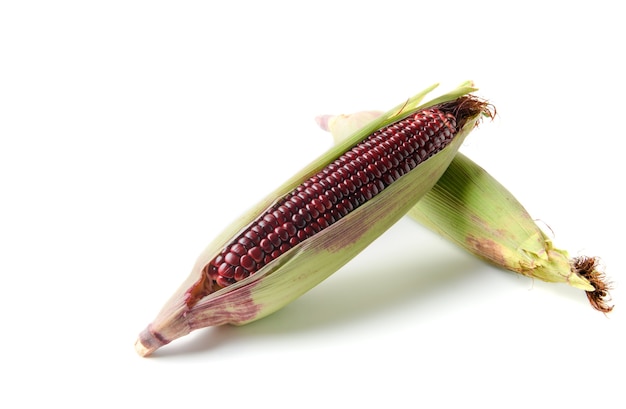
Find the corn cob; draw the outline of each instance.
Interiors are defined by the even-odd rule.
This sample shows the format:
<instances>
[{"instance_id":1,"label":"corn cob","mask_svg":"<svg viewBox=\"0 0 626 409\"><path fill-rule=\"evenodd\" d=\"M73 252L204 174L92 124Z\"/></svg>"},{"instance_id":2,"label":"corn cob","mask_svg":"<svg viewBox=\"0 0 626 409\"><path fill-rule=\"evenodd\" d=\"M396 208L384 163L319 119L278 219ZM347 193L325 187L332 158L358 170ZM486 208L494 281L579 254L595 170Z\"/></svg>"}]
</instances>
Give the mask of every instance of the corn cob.
<instances>
[{"instance_id":1,"label":"corn cob","mask_svg":"<svg viewBox=\"0 0 626 409\"><path fill-rule=\"evenodd\" d=\"M248 277L301 242L323 230L374 197L399 178L439 151L450 142L457 129L456 118L452 112L459 112L467 105L472 105L474 100L467 99L426 109L375 132L365 140L348 151L315 175L306 180L290 193L268 209L221 251L204 269L209 281L209 290L223 288ZM466 115L456 113L461 119ZM194 304L191 297L188 305Z\"/></svg>"},{"instance_id":2,"label":"corn cob","mask_svg":"<svg viewBox=\"0 0 626 409\"><path fill-rule=\"evenodd\" d=\"M421 100L434 86L424 91L327 152L287 182L223 232L200 256L189 277L167 303L157 317L140 335L136 345L137 352L144 357L160 347L198 328L229 323L239 325L254 321L279 309L319 283L356 255L404 215L443 173L466 135L475 127L481 115L489 115L488 104L468 94L476 89L465 84L452 92L421 106L417 106Z\"/></svg>"},{"instance_id":3,"label":"corn cob","mask_svg":"<svg viewBox=\"0 0 626 409\"><path fill-rule=\"evenodd\" d=\"M410 217L473 254L495 265L520 274L548 282L563 282L585 291L589 301L594 308L607 314L613 307L608 304L610 287L605 280L604 273L599 270L597 257L570 257L566 251L555 248L549 237L541 230L518 200L502 185L477 164L461 153L457 153L447 170L437 183L408 213ZM335 141L339 141L382 114L377 111L365 111L354 114L334 116L319 116L316 121L322 128L331 132Z\"/></svg>"}]
</instances>

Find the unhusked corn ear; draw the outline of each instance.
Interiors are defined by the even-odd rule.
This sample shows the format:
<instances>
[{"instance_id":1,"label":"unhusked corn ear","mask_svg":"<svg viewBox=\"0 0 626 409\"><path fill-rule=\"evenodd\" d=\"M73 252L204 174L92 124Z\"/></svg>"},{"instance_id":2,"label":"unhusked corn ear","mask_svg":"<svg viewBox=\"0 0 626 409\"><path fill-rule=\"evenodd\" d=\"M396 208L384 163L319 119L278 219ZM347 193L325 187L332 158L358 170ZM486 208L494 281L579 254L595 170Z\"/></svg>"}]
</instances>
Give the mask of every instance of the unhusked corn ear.
<instances>
[{"instance_id":1,"label":"unhusked corn ear","mask_svg":"<svg viewBox=\"0 0 626 409\"><path fill-rule=\"evenodd\" d=\"M409 211L408 215L417 221L474 254L496 265L523 275L548 282L563 283L584 290L593 307L602 312L609 312L613 309L608 303L610 298L604 274L599 270L597 258L571 258L567 251L555 247L551 239L541 229L520 202L501 184L486 171L466 156L459 153L433 189Z\"/></svg>"},{"instance_id":2,"label":"unhusked corn ear","mask_svg":"<svg viewBox=\"0 0 626 409\"><path fill-rule=\"evenodd\" d=\"M188 278L174 294L154 320L140 335L136 345L137 352L145 357L171 341L199 328L225 324L241 325L261 318L281 308L321 282L355 256L402 217L430 189L445 170L465 137L476 125L482 115L489 113L485 102L467 94L475 90L471 85L464 85L428 103L417 106L433 86L386 113L368 128L364 128L319 157L225 229L199 257Z\"/></svg>"},{"instance_id":3,"label":"unhusked corn ear","mask_svg":"<svg viewBox=\"0 0 626 409\"><path fill-rule=\"evenodd\" d=\"M408 213L410 217L477 256L507 270L548 282L564 282L572 286L586 291L587 297L594 308L602 312L609 312L613 307L608 304L610 287L599 267L598 259L591 257L570 257L566 251L554 247L552 241L538 226L518 200L502 185L477 164L461 153L457 153L449 167L436 184ZM339 142L361 127L366 125L382 113L374 111L363 111L356 114L318 117L318 123L322 128L331 132L335 141Z\"/></svg>"}]
</instances>

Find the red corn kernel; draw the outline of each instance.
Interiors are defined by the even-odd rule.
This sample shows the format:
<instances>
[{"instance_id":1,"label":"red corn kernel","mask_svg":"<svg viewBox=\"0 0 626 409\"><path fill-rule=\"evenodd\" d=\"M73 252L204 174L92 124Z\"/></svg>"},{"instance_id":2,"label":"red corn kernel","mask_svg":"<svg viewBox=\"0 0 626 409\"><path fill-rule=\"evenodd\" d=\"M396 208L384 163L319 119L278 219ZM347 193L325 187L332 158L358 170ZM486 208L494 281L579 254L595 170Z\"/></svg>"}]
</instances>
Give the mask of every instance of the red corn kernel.
<instances>
[{"instance_id":1,"label":"red corn kernel","mask_svg":"<svg viewBox=\"0 0 626 409\"><path fill-rule=\"evenodd\" d=\"M286 218L284 214L278 210L272 212L272 214L278 224L279 225L285 222L286 220Z\"/></svg>"},{"instance_id":2,"label":"red corn kernel","mask_svg":"<svg viewBox=\"0 0 626 409\"><path fill-rule=\"evenodd\" d=\"M306 209L310 215L311 218L317 218L319 215L319 211L316 205L312 202L306 205Z\"/></svg>"},{"instance_id":3,"label":"red corn kernel","mask_svg":"<svg viewBox=\"0 0 626 409\"><path fill-rule=\"evenodd\" d=\"M318 198L311 200L311 206L319 213L323 213L326 209L326 208L322 202L319 198Z\"/></svg>"},{"instance_id":4,"label":"red corn kernel","mask_svg":"<svg viewBox=\"0 0 626 409\"><path fill-rule=\"evenodd\" d=\"M312 236L312 233L311 235L306 232L306 229L302 229L297 231L297 237L299 241L303 241Z\"/></svg>"},{"instance_id":5,"label":"red corn kernel","mask_svg":"<svg viewBox=\"0 0 626 409\"><path fill-rule=\"evenodd\" d=\"M281 242L283 242L288 241L289 237L289 235L284 228L280 227L277 227L275 230L275 234L277 235Z\"/></svg>"},{"instance_id":6,"label":"red corn kernel","mask_svg":"<svg viewBox=\"0 0 626 409\"><path fill-rule=\"evenodd\" d=\"M327 221L328 225L330 225L334 223L337 219L333 216L332 212L328 212L323 215L323 216L326 221Z\"/></svg>"},{"instance_id":7,"label":"red corn kernel","mask_svg":"<svg viewBox=\"0 0 626 409\"><path fill-rule=\"evenodd\" d=\"M271 224L264 220L260 220L258 223L258 225L262 230L264 236L267 232L268 233L272 232L274 227Z\"/></svg>"},{"instance_id":8,"label":"red corn kernel","mask_svg":"<svg viewBox=\"0 0 626 409\"><path fill-rule=\"evenodd\" d=\"M274 247L279 247L281 243L281 239L277 233L273 232L269 234L268 233L267 238Z\"/></svg>"},{"instance_id":9,"label":"red corn kernel","mask_svg":"<svg viewBox=\"0 0 626 409\"><path fill-rule=\"evenodd\" d=\"M206 270L208 275L213 279L215 279L218 275L218 267L212 264L209 264L208 268Z\"/></svg>"},{"instance_id":10,"label":"red corn kernel","mask_svg":"<svg viewBox=\"0 0 626 409\"><path fill-rule=\"evenodd\" d=\"M246 251L255 246L255 243L253 242L248 238L244 236L245 237L241 237L238 239L238 243L242 245L246 250Z\"/></svg>"},{"instance_id":11,"label":"red corn kernel","mask_svg":"<svg viewBox=\"0 0 626 409\"><path fill-rule=\"evenodd\" d=\"M286 205L282 205L278 207L278 210L287 218L291 217L293 214L293 213Z\"/></svg>"},{"instance_id":12,"label":"red corn kernel","mask_svg":"<svg viewBox=\"0 0 626 409\"><path fill-rule=\"evenodd\" d=\"M232 278L234 275L234 267L225 262L219 266L218 271L219 276L228 278Z\"/></svg>"},{"instance_id":13,"label":"red corn kernel","mask_svg":"<svg viewBox=\"0 0 626 409\"><path fill-rule=\"evenodd\" d=\"M346 191L350 193L352 193L356 190L356 186L354 184L350 179L347 179L343 181L342 185L345 186Z\"/></svg>"},{"instance_id":14,"label":"red corn kernel","mask_svg":"<svg viewBox=\"0 0 626 409\"><path fill-rule=\"evenodd\" d=\"M235 283L236 282L234 278L231 278L223 276L217 276L219 277L215 280L218 285L222 287L226 287L231 285Z\"/></svg>"},{"instance_id":15,"label":"red corn kernel","mask_svg":"<svg viewBox=\"0 0 626 409\"><path fill-rule=\"evenodd\" d=\"M244 235L252 241L253 243L258 244L261 238L255 230L255 227L258 227L256 226L254 226L251 230L247 231Z\"/></svg>"},{"instance_id":16,"label":"red corn kernel","mask_svg":"<svg viewBox=\"0 0 626 409\"><path fill-rule=\"evenodd\" d=\"M262 261L265 255L264 251L259 247L255 247L251 249L250 249L247 254L257 263Z\"/></svg>"},{"instance_id":17,"label":"red corn kernel","mask_svg":"<svg viewBox=\"0 0 626 409\"><path fill-rule=\"evenodd\" d=\"M305 220L301 215L297 214L292 216L292 220L293 224L297 229L301 229L302 228L306 225L306 221Z\"/></svg>"},{"instance_id":18,"label":"red corn kernel","mask_svg":"<svg viewBox=\"0 0 626 409\"><path fill-rule=\"evenodd\" d=\"M323 217L319 217L316 221L320 228L320 230L324 229L329 226L329 224L327 220Z\"/></svg>"},{"instance_id":19,"label":"red corn kernel","mask_svg":"<svg viewBox=\"0 0 626 409\"><path fill-rule=\"evenodd\" d=\"M283 224L282 227L287 233L289 237L291 237L295 235L297 231L297 230L296 226L292 223L291 222L287 222Z\"/></svg>"},{"instance_id":20,"label":"red corn kernel","mask_svg":"<svg viewBox=\"0 0 626 409\"><path fill-rule=\"evenodd\" d=\"M246 278L250 275L249 271L241 267L237 267L235 270L235 274L234 274L233 278L236 282L239 281L240 281Z\"/></svg>"},{"instance_id":21,"label":"red corn kernel","mask_svg":"<svg viewBox=\"0 0 626 409\"><path fill-rule=\"evenodd\" d=\"M246 253L246 250L244 246L239 243L235 243L237 244L232 245L230 249L230 252L235 253L235 254L240 256Z\"/></svg>"},{"instance_id":22,"label":"red corn kernel","mask_svg":"<svg viewBox=\"0 0 626 409\"><path fill-rule=\"evenodd\" d=\"M273 214L266 214L263 218L272 228L276 227L279 223L278 222Z\"/></svg>"},{"instance_id":23,"label":"red corn kernel","mask_svg":"<svg viewBox=\"0 0 626 409\"><path fill-rule=\"evenodd\" d=\"M271 241L267 238L263 239L262 239L259 244L261 249L262 250L266 253L270 253L274 250L274 246Z\"/></svg>"},{"instance_id":24,"label":"red corn kernel","mask_svg":"<svg viewBox=\"0 0 626 409\"><path fill-rule=\"evenodd\" d=\"M244 269L249 271L254 269L256 265L255 261L251 256L247 255L243 255L240 259L240 266Z\"/></svg>"},{"instance_id":25,"label":"red corn kernel","mask_svg":"<svg viewBox=\"0 0 626 409\"><path fill-rule=\"evenodd\" d=\"M226 263L232 266L237 266L239 265L240 257L238 255L231 251L232 252L228 252L225 256L224 259Z\"/></svg>"},{"instance_id":26,"label":"red corn kernel","mask_svg":"<svg viewBox=\"0 0 626 409\"><path fill-rule=\"evenodd\" d=\"M335 193L332 189L327 189L324 195L330 202L332 206L333 205L337 203L338 199L337 195Z\"/></svg>"}]
</instances>

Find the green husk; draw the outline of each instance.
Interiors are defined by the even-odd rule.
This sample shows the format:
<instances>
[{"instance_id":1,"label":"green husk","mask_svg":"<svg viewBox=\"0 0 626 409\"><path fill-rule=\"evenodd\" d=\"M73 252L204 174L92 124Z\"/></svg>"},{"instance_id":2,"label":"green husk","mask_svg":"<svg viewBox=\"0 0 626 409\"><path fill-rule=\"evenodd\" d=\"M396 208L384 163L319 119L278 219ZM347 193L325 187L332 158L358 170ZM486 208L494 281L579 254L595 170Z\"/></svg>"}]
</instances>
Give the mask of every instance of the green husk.
<instances>
[{"instance_id":1,"label":"green husk","mask_svg":"<svg viewBox=\"0 0 626 409\"><path fill-rule=\"evenodd\" d=\"M479 115L468 120L449 145L397 180L369 201L327 228L296 246L246 279L207 295L203 296L206 277L201 271L221 250L228 242L275 202L376 130L429 106L454 100L476 90L467 83L456 89L423 105L419 105L424 96L436 86L431 87L388 112L342 141L303 169L225 229L201 254L187 279L165 305L157 317L140 335L136 345L137 352L144 357L162 346L196 329L211 326L227 324L242 325L262 318L281 308L311 289L336 271L360 252L408 212L426 192L432 188L454 157L467 134L473 129L479 119Z\"/></svg>"}]
</instances>

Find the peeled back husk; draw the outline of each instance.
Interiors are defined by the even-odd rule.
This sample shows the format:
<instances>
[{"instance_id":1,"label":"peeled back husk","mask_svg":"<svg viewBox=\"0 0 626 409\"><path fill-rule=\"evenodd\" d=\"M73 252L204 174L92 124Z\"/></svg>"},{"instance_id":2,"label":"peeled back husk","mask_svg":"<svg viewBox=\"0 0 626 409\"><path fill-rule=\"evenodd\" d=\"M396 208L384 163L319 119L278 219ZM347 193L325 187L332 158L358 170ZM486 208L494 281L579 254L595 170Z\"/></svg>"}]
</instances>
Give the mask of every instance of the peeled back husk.
<instances>
[{"instance_id":1,"label":"peeled back husk","mask_svg":"<svg viewBox=\"0 0 626 409\"><path fill-rule=\"evenodd\" d=\"M165 305L153 322L141 333L135 345L138 353L144 357L162 346L199 328L227 324L242 325L262 318L278 310L314 287L343 266L406 214L419 199L434 186L454 157L467 134L475 127L481 115L468 119L449 145L394 182L373 198L330 226L300 243L254 274L243 280L201 298L190 306L187 301L191 295L196 294L204 279L202 270L236 234L246 227L271 205L373 132L416 111L445 102L452 101L476 90L467 82L454 90L423 105L419 105L422 98L437 86L432 86L389 111L339 143L303 169L232 224L213 241L199 257L187 279Z\"/></svg>"},{"instance_id":2,"label":"peeled back husk","mask_svg":"<svg viewBox=\"0 0 626 409\"><path fill-rule=\"evenodd\" d=\"M609 312L613 307L606 303L610 298L608 285L603 274L599 269L598 260L593 257L570 257L567 251L555 248L551 239L542 231L519 201L499 182L471 159L459 152L436 184L408 213L411 218L475 255L499 267L548 282L565 283L585 291L592 306L602 312ZM382 113L375 111L363 111L353 114L332 116L326 115L316 118L322 128L331 132L337 144L360 127L365 126Z\"/></svg>"}]
</instances>

